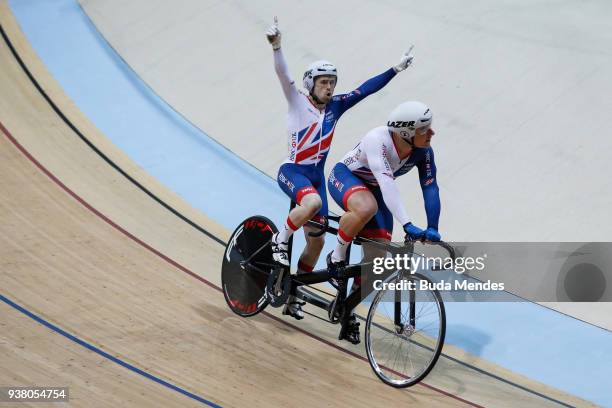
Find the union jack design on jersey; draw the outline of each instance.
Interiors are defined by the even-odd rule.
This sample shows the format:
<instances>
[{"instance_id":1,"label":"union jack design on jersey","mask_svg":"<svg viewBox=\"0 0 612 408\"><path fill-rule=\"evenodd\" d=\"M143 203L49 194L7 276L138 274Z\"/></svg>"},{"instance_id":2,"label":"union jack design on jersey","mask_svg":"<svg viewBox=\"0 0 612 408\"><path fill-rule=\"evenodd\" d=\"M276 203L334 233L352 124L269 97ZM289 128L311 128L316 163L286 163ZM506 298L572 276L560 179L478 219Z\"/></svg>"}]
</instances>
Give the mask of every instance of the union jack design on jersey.
<instances>
[{"instance_id":1,"label":"union jack design on jersey","mask_svg":"<svg viewBox=\"0 0 612 408\"><path fill-rule=\"evenodd\" d=\"M294 147L292 143L290 156L295 158L293 162L297 164L315 164L324 159L329 151L335 128L335 123L330 131L321 137L322 129L318 127L316 122L298 132L297 142Z\"/></svg>"}]
</instances>

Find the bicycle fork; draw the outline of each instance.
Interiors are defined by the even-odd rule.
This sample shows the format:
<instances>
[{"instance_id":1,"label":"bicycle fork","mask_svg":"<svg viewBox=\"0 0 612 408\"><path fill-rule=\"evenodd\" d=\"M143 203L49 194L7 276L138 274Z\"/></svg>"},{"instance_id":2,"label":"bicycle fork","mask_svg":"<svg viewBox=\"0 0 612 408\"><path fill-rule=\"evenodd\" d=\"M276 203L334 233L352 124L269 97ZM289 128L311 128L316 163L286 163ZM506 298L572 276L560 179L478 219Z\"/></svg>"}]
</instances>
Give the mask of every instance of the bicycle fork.
<instances>
[{"instance_id":1,"label":"bicycle fork","mask_svg":"<svg viewBox=\"0 0 612 408\"><path fill-rule=\"evenodd\" d=\"M406 328L406 324L402 320L402 298L401 300L402 290L395 290L394 295L394 322L396 333L399 334L403 334ZM416 304L415 299L416 295L415 290L409 290L408 293L409 298L408 301L408 326L413 332L415 328L415 308Z\"/></svg>"}]
</instances>

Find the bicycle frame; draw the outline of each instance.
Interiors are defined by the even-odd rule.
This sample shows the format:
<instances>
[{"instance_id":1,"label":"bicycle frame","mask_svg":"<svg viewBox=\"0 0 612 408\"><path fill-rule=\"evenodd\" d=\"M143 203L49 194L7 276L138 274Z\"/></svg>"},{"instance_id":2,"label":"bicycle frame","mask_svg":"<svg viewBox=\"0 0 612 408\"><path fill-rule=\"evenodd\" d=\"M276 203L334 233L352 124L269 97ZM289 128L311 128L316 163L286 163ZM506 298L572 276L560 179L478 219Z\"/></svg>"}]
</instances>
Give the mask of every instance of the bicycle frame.
<instances>
[{"instance_id":1,"label":"bicycle frame","mask_svg":"<svg viewBox=\"0 0 612 408\"><path fill-rule=\"evenodd\" d=\"M343 293L338 292L335 297L343 299L343 304L347 310L352 310L374 291L373 285L369 284L372 277L368 274L362 274L362 268L372 263L368 261L347 265L342 276L338 276L326 269L319 269L306 274L294 275L289 275L290 282L289 293L312 305L327 311L332 302L301 287L303 286L326 282L333 278L344 281L362 275L362 288L368 287L367 290L357 290L347 296L345 287ZM414 242L402 244L393 242L382 242L367 238L358 236L353 239L347 250L347 258L350 259L350 252L352 245L371 245L387 253L396 254L414 254ZM312 236L320 236L327 233L338 235L338 229L329 225L328 220L339 223L340 216L327 216L324 223L310 220L305 224L317 228L321 231L309 234ZM395 324L398 329L404 328L401 322L401 292L397 291L395 295ZM409 290L409 309L408 323L413 326L415 322L415 290ZM266 274L270 273L250 261L264 246L263 246L248 259L242 262L242 268L248 267L253 270ZM442 242L437 244L441 245L448 251L452 258L455 258L454 248L447 244ZM285 273L290 273L286 267L280 273L276 287L280 288ZM293 235L288 242L289 263L291 263L293 244ZM384 279L395 271L385 273L376 279ZM265 267L277 267L279 266L265 263L260 264ZM295 207L295 203L291 202L290 210Z\"/></svg>"},{"instance_id":2,"label":"bicycle frame","mask_svg":"<svg viewBox=\"0 0 612 408\"><path fill-rule=\"evenodd\" d=\"M346 265L344 276L340 277L332 275L327 269L316 270L310 273L291 276L290 293L306 302L322 309L327 310L332 302L325 299L309 291L297 289L303 286L326 282L333 278L348 279L361 275L362 267L370 264L370 262L362 262L360 263ZM350 252L352 244L362 245L367 244L373 245L386 252L395 253L413 252L414 244L404 245L391 242L385 243L363 237L356 236L347 250L347 259L350 259ZM373 286L368 286L372 290L357 290L347 296L344 300L344 305L347 310L352 310L374 291ZM328 219L339 223L341 216L327 216L324 224L311 220L305 224L321 229L316 233L310 233L311 236L320 236L326 233L337 235L338 229L328 225ZM395 311L395 324L398 328L402 328L401 317L401 294L398 290L396 294ZM414 291L410 291L409 296L410 309L409 314L409 324L414 326L415 318L415 296ZM289 259L291 263L293 242L293 236L291 236L288 246ZM291 202L290 210L295 207L295 203ZM367 283L369 276L362 276ZM346 293L336 295L346 296Z\"/></svg>"}]
</instances>

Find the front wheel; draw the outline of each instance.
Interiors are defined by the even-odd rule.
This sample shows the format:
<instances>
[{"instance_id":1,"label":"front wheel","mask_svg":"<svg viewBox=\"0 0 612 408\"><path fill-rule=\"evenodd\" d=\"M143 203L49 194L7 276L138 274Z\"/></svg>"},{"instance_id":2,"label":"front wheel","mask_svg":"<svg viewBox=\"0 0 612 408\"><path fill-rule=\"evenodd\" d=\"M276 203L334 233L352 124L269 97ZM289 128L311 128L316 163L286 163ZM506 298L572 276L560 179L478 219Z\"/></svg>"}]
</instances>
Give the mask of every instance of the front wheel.
<instances>
[{"instance_id":1,"label":"front wheel","mask_svg":"<svg viewBox=\"0 0 612 408\"><path fill-rule=\"evenodd\" d=\"M271 220L262 216L252 216L243 221L236 229L229 240L223 255L221 282L225 299L228 305L233 312L243 317L253 316L263 310L269 302L266 292L268 277L274 266L271 248L269 244L273 234L277 232L277 228Z\"/></svg>"},{"instance_id":2,"label":"front wheel","mask_svg":"<svg viewBox=\"0 0 612 408\"><path fill-rule=\"evenodd\" d=\"M397 388L408 387L418 383L427 376L437 362L444 343L446 324L445 311L441 296L437 290L427 288L420 282L432 283L428 278L420 274L411 274L398 270L384 281L382 289L378 291L371 305L366 321L365 335L366 339L366 350L369 362L374 372L384 383Z\"/></svg>"}]
</instances>

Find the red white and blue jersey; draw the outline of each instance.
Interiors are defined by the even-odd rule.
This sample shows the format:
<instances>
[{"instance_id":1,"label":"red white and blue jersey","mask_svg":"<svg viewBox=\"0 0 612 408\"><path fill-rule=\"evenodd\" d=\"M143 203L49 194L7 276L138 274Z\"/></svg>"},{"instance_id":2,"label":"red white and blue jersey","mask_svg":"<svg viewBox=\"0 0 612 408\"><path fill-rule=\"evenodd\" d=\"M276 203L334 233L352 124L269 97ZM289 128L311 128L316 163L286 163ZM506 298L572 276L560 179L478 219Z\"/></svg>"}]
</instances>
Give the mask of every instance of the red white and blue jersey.
<instances>
[{"instance_id":1,"label":"red white and blue jersey","mask_svg":"<svg viewBox=\"0 0 612 408\"><path fill-rule=\"evenodd\" d=\"M289 154L285 163L293 163L303 165L316 165L320 163L322 169L329 152L335 129L338 120L345 112L367 96L379 90L387 84L396 74L392 68L379 75L368 80L358 88L348 94L334 95L331 100L322 111L312 104L308 96L301 92L296 88L294 80L290 76L281 49L274 51L275 69L281 83L283 91L289 105L287 126L289 138L288 145Z\"/></svg>"}]
</instances>

